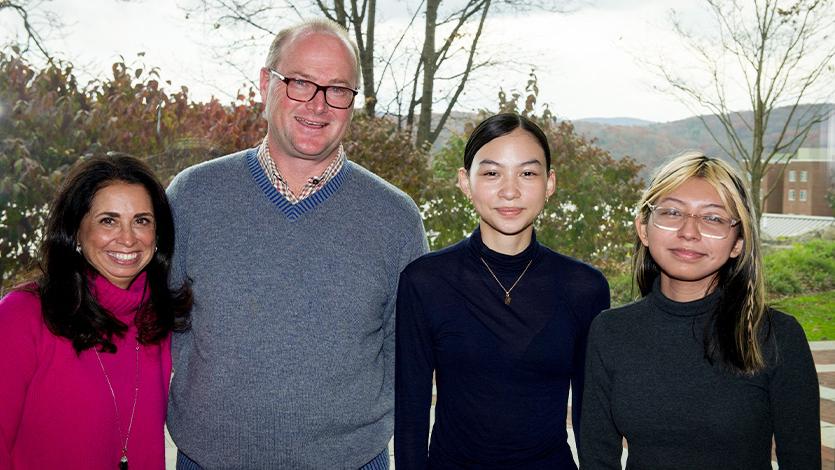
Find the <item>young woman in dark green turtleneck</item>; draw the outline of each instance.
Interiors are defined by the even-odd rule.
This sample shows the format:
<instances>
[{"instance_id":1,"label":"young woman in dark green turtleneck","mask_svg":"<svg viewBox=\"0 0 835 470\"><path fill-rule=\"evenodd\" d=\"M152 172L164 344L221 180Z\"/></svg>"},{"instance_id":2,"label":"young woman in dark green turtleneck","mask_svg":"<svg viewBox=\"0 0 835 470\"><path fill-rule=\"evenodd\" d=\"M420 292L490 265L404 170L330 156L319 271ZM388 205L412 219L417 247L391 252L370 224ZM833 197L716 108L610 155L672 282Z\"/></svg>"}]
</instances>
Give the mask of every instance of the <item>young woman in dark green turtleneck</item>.
<instances>
[{"instance_id":1,"label":"young woman in dark green turtleneck","mask_svg":"<svg viewBox=\"0 0 835 470\"><path fill-rule=\"evenodd\" d=\"M474 130L465 148L464 167L459 172L459 185L480 217L479 226L468 239L414 261L401 275L397 301L395 448L396 469L576 469L567 440L566 421L569 387L572 391L572 424L576 435L579 429L587 330L594 316L609 306L609 288L601 273L587 265L546 248L536 241L533 224L555 187L555 174L550 168L550 150L544 133L528 119L510 113L489 117ZM438 387L435 420L429 440L433 373Z\"/></svg>"},{"instance_id":2,"label":"young woman in dark green turtleneck","mask_svg":"<svg viewBox=\"0 0 835 470\"><path fill-rule=\"evenodd\" d=\"M763 272L753 204L742 180L725 162L698 154L685 154L660 169L643 195L636 220L637 237L634 258L635 279L643 298L632 304L600 314L590 331L580 452L582 469L621 469L622 439L628 443L627 469L719 469L770 470L773 438L780 470L821 468L818 384L810 348L796 319L765 306Z\"/></svg>"}]
</instances>

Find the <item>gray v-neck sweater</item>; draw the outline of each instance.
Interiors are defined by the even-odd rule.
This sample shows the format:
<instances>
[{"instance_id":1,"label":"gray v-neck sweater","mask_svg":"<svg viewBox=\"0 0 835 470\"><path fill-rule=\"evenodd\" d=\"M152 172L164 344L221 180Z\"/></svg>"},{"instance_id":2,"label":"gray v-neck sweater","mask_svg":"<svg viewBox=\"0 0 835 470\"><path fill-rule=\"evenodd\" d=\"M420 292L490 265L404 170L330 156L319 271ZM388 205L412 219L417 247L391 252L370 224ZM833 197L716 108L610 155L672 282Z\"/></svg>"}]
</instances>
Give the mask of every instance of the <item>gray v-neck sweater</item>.
<instances>
[{"instance_id":1,"label":"gray v-neck sweater","mask_svg":"<svg viewBox=\"0 0 835 470\"><path fill-rule=\"evenodd\" d=\"M394 313L398 273L413 259L428 251L422 223L415 203L402 192L351 161L321 189L297 205L290 205L267 181L255 157L255 148L191 167L177 176L168 189L176 224L176 248L173 266L174 280L191 279L194 296L191 331L174 336L174 375L168 412L168 427L178 448L204 468L359 468L384 449L393 433Z\"/></svg>"}]
</instances>

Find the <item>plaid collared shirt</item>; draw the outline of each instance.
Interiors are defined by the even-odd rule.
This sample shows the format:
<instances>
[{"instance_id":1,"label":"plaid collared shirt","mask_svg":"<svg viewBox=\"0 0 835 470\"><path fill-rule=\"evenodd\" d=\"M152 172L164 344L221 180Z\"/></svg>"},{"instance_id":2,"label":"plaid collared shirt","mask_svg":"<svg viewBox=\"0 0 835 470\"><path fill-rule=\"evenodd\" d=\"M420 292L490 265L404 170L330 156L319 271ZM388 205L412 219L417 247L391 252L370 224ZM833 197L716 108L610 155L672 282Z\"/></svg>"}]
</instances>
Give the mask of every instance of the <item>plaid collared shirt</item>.
<instances>
[{"instance_id":1,"label":"plaid collared shirt","mask_svg":"<svg viewBox=\"0 0 835 470\"><path fill-rule=\"evenodd\" d=\"M321 175L308 178L307 183L302 187L301 191L298 195L294 194L289 185L279 171L270 155L266 136L260 146L257 155L259 163L271 184L275 187L278 192L288 200L291 204L295 204L310 196L323 187L341 170L347 157L341 144L338 149L337 155L324 171Z\"/></svg>"}]
</instances>

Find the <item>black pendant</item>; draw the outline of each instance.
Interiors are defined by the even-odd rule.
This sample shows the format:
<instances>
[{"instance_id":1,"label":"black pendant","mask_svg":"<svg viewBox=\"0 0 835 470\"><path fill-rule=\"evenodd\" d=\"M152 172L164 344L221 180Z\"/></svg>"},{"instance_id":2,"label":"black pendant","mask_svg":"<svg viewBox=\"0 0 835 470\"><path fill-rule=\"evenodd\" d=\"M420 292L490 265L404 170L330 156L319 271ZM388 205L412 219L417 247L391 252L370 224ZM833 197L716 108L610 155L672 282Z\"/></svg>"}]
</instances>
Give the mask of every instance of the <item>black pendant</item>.
<instances>
[{"instance_id":1,"label":"black pendant","mask_svg":"<svg viewBox=\"0 0 835 470\"><path fill-rule=\"evenodd\" d=\"M128 461L127 456L123 455L120 460L119 465L119 470L128 470Z\"/></svg>"}]
</instances>

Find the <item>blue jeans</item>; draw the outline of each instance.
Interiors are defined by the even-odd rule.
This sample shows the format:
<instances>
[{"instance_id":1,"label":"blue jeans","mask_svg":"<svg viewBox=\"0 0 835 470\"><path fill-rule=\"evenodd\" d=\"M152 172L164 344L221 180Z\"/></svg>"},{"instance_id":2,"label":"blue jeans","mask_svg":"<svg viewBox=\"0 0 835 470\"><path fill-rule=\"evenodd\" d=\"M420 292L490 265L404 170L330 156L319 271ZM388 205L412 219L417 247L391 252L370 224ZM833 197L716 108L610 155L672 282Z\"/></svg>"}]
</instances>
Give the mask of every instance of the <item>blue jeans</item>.
<instances>
[{"instance_id":1,"label":"blue jeans","mask_svg":"<svg viewBox=\"0 0 835 470\"><path fill-rule=\"evenodd\" d=\"M359 470L389 470L389 461L388 450L386 447L382 452L369 462L360 468ZM184 454L178 450L176 465L176 470L202 470L202 468L195 462L190 459Z\"/></svg>"}]
</instances>

